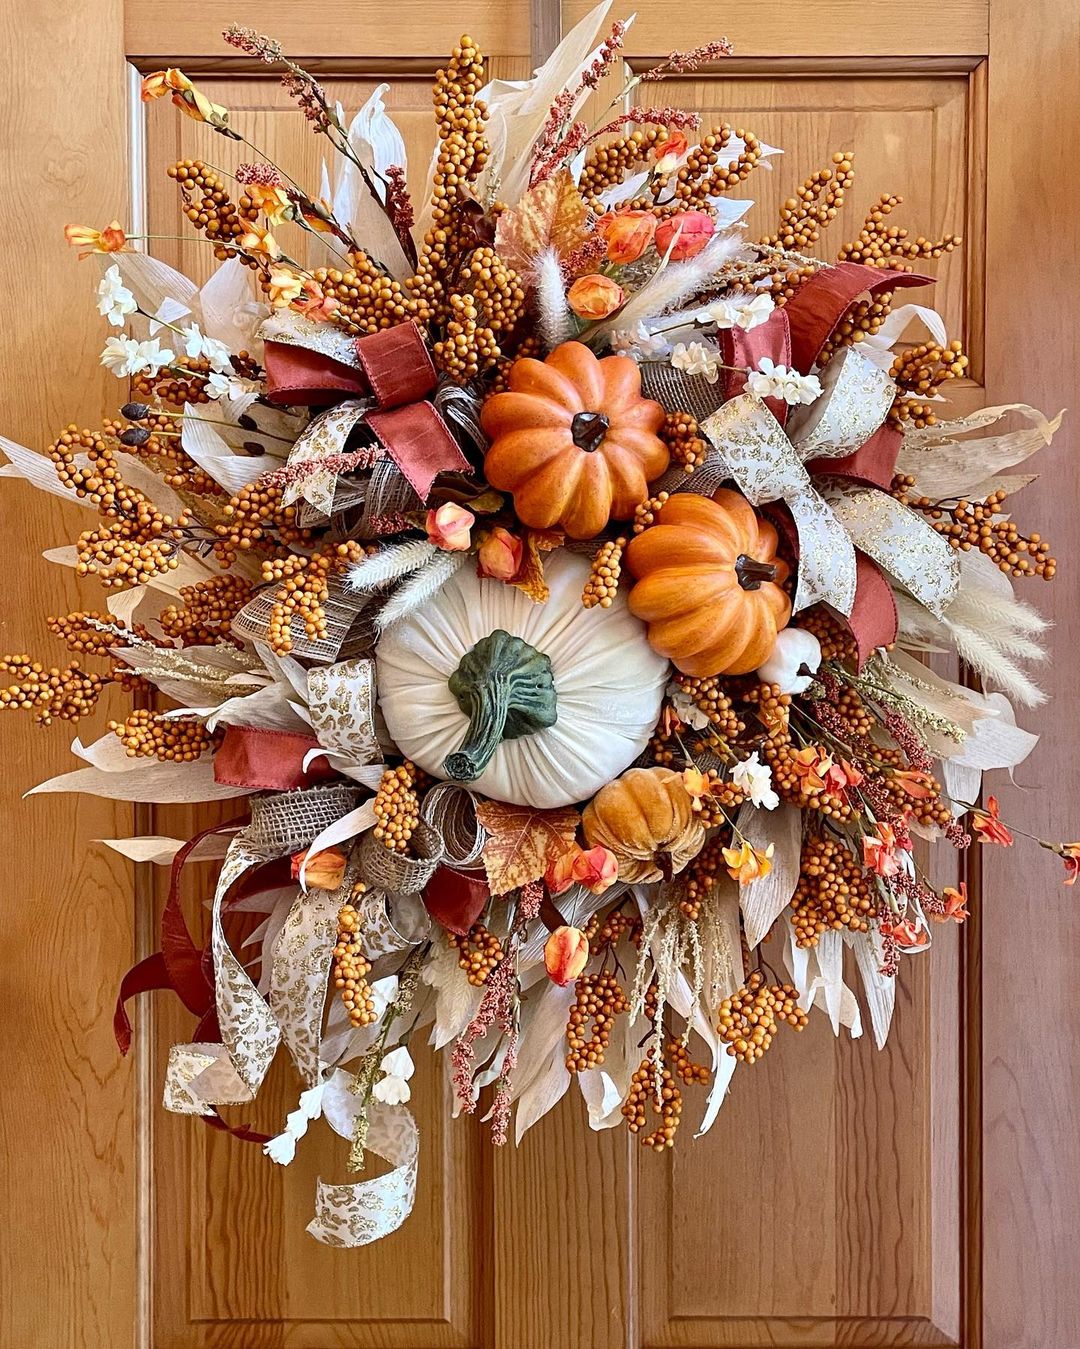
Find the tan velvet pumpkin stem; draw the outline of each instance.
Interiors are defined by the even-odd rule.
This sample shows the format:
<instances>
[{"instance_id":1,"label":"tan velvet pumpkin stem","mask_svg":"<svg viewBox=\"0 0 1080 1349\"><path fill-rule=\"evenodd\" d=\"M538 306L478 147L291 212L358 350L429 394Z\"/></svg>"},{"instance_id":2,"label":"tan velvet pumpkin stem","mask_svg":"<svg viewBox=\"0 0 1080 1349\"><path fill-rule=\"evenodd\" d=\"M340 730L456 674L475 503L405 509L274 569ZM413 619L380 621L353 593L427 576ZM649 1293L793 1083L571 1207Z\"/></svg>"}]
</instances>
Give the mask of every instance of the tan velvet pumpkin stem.
<instances>
[{"instance_id":1,"label":"tan velvet pumpkin stem","mask_svg":"<svg viewBox=\"0 0 1080 1349\"><path fill-rule=\"evenodd\" d=\"M519 638L497 629L466 653L447 685L470 722L463 744L445 758L443 767L447 777L456 782L472 782L484 772L501 741L537 732L556 723L557 701L550 659Z\"/></svg>"}]
</instances>

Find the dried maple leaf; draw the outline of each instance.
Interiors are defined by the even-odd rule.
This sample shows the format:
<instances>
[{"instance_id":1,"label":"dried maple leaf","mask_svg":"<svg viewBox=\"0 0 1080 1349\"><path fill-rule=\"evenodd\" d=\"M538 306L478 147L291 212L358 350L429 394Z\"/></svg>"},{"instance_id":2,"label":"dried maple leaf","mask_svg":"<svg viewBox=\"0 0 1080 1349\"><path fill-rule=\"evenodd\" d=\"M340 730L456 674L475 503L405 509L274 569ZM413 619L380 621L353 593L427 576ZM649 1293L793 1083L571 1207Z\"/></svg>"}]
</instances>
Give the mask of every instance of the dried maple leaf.
<instances>
[{"instance_id":1,"label":"dried maple leaf","mask_svg":"<svg viewBox=\"0 0 1080 1349\"><path fill-rule=\"evenodd\" d=\"M571 808L544 810L492 801L477 803L476 814L489 836L483 850L483 859L492 895L501 895L542 878L550 863L565 853L575 837L580 820L579 812Z\"/></svg>"},{"instance_id":2,"label":"dried maple leaf","mask_svg":"<svg viewBox=\"0 0 1080 1349\"><path fill-rule=\"evenodd\" d=\"M501 213L496 228L496 250L504 261L520 273L528 273L534 259L543 249L553 247L561 258L575 249L588 237L589 210L567 169L552 175L528 191L515 207Z\"/></svg>"}]
</instances>

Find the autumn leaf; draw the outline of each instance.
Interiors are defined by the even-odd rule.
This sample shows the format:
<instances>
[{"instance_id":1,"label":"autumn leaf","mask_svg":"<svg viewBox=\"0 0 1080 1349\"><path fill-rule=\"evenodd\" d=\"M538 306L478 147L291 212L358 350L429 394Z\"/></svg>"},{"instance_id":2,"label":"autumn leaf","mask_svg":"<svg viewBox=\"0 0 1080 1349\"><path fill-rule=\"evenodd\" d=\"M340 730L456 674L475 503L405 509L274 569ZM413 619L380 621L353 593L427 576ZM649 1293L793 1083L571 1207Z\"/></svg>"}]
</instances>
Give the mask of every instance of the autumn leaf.
<instances>
[{"instance_id":1,"label":"autumn leaf","mask_svg":"<svg viewBox=\"0 0 1080 1349\"><path fill-rule=\"evenodd\" d=\"M565 168L547 178L526 193L515 207L500 214L496 230L496 251L507 264L523 275L530 271L532 260L543 250L552 246L561 257L570 254L588 235L588 206Z\"/></svg>"},{"instance_id":2,"label":"autumn leaf","mask_svg":"<svg viewBox=\"0 0 1080 1349\"><path fill-rule=\"evenodd\" d=\"M551 862L565 853L574 840L580 820L578 812L571 808L545 810L484 800L476 805L477 817L489 835L483 850L483 859L492 895L501 895L542 878Z\"/></svg>"},{"instance_id":3,"label":"autumn leaf","mask_svg":"<svg viewBox=\"0 0 1080 1349\"><path fill-rule=\"evenodd\" d=\"M546 581L541 553L550 551L561 546L565 537L560 530L528 530L524 532L523 540L524 546L521 566L509 584L520 589L534 602L543 603L549 598L550 592Z\"/></svg>"}]
</instances>

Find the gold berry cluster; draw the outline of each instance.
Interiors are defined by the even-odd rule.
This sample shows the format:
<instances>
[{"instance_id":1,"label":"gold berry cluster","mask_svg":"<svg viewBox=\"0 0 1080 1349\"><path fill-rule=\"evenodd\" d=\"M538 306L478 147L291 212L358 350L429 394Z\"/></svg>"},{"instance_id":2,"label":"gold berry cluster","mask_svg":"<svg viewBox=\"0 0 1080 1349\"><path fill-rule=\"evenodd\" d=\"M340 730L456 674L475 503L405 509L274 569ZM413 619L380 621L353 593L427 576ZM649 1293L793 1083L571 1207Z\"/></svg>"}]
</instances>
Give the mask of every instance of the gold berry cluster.
<instances>
[{"instance_id":1,"label":"gold berry cluster","mask_svg":"<svg viewBox=\"0 0 1080 1349\"><path fill-rule=\"evenodd\" d=\"M373 1024L376 1019L374 998L366 977L373 966L362 951L360 914L352 902L347 902L339 909L337 938L333 953L334 962L332 974L334 987L339 991L351 1025L358 1028ZM364 888L361 882L354 893L354 899Z\"/></svg>"},{"instance_id":2,"label":"gold berry cluster","mask_svg":"<svg viewBox=\"0 0 1080 1349\"><path fill-rule=\"evenodd\" d=\"M646 1056L632 1075L629 1091L620 1110L631 1134L639 1134L647 1127L650 1111L659 1118L655 1129L640 1139L642 1145L661 1151L672 1147L680 1124L682 1109L682 1095L672 1068L665 1062L657 1069L650 1057Z\"/></svg>"},{"instance_id":3,"label":"gold berry cluster","mask_svg":"<svg viewBox=\"0 0 1080 1349\"><path fill-rule=\"evenodd\" d=\"M1000 488L982 501L959 500L952 504L937 502L914 491L915 479L909 475L897 475L892 482L892 493L903 504L919 512L957 549L967 552L976 547L991 559L1002 571L1015 577L1039 576L1049 581L1056 574L1056 561L1049 552L1049 546L1038 532L1024 537L1014 519L1003 517L1001 508L1007 497L1006 491Z\"/></svg>"},{"instance_id":4,"label":"gold berry cluster","mask_svg":"<svg viewBox=\"0 0 1080 1349\"><path fill-rule=\"evenodd\" d=\"M344 270L336 268L317 268L312 276L325 294L337 301L337 307L332 314L333 321L350 333L356 335L368 334L400 324L413 314L413 304L401 283L386 274L361 250L354 250L350 255L350 266Z\"/></svg>"},{"instance_id":5,"label":"gold berry cluster","mask_svg":"<svg viewBox=\"0 0 1080 1349\"><path fill-rule=\"evenodd\" d=\"M570 1009L566 1032L568 1048L566 1067L571 1072L579 1072L602 1065L610 1042L616 1016L627 1012L631 1004L614 974L604 971L582 974L575 983L575 1000Z\"/></svg>"},{"instance_id":6,"label":"gold berry cluster","mask_svg":"<svg viewBox=\"0 0 1080 1349\"><path fill-rule=\"evenodd\" d=\"M179 641L182 646L226 644L236 644L230 634L230 623L252 596L251 583L240 575L222 574L180 588L181 605L167 605L159 616L159 623L165 635Z\"/></svg>"},{"instance_id":7,"label":"gold berry cluster","mask_svg":"<svg viewBox=\"0 0 1080 1349\"><path fill-rule=\"evenodd\" d=\"M932 397L941 384L960 377L967 371L968 360L959 341L953 341L946 348L934 343L922 343L896 354L889 376L897 385L897 394L890 412L890 422L897 427L912 426L919 428L934 425L937 419L932 404L921 400Z\"/></svg>"},{"instance_id":8,"label":"gold berry cluster","mask_svg":"<svg viewBox=\"0 0 1080 1349\"><path fill-rule=\"evenodd\" d=\"M857 658L857 648L851 629L823 605L813 605L799 615L799 626L816 637L821 648L822 662L836 662L846 665L853 665Z\"/></svg>"},{"instance_id":9,"label":"gold berry cluster","mask_svg":"<svg viewBox=\"0 0 1080 1349\"><path fill-rule=\"evenodd\" d=\"M416 316L422 323L447 316L447 281L469 234L469 224L461 219L459 208L468 184L475 180L487 162L488 149L484 131L486 108L477 96L485 81L483 57L476 43L466 35L453 50L447 67L437 72L433 95L439 145L433 180L431 227L425 235L416 272L405 284L416 302Z\"/></svg>"},{"instance_id":10,"label":"gold berry cluster","mask_svg":"<svg viewBox=\"0 0 1080 1349\"><path fill-rule=\"evenodd\" d=\"M595 607L610 608L617 596L620 577L622 557L627 541L625 536L603 542L593 557L589 574L582 593L582 604L587 610Z\"/></svg>"},{"instance_id":11,"label":"gold berry cluster","mask_svg":"<svg viewBox=\"0 0 1080 1349\"><path fill-rule=\"evenodd\" d=\"M315 642L324 639L328 629L325 609L331 578L342 574L365 555L365 547L354 539L328 547L309 556L291 552L262 562L262 580L276 585L268 625L268 642L277 653L286 654L293 648L293 623L299 622L308 641Z\"/></svg>"},{"instance_id":12,"label":"gold berry cluster","mask_svg":"<svg viewBox=\"0 0 1080 1349\"><path fill-rule=\"evenodd\" d=\"M376 820L373 835L389 849L401 853L406 852L413 833L419 821L419 801L416 789L416 771L412 763L406 759L399 767L385 769L372 805Z\"/></svg>"},{"instance_id":13,"label":"gold berry cluster","mask_svg":"<svg viewBox=\"0 0 1080 1349\"><path fill-rule=\"evenodd\" d=\"M257 263L238 246L238 240L258 217L259 209L248 197L242 196L237 204L232 201L222 178L201 160L183 159L168 168L167 175L177 183L181 193L183 213L195 228L214 244L214 255L220 262L238 256L245 265L253 268Z\"/></svg>"},{"instance_id":14,"label":"gold berry cluster","mask_svg":"<svg viewBox=\"0 0 1080 1349\"><path fill-rule=\"evenodd\" d=\"M808 836L803 842L799 879L790 903L792 924L797 945L806 948L817 946L821 934L826 931L846 929L853 932L866 932L877 910L876 896L872 883L859 860L844 843L828 835L818 837Z\"/></svg>"},{"instance_id":15,"label":"gold berry cluster","mask_svg":"<svg viewBox=\"0 0 1080 1349\"><path fill-rule=\"evenodd\" d=\"M788 198L781 207L777 231L762 238L761 242L765 247L805 253L820 239L821 231L834 220L854 180L853 155L852 151L840 151L833 154L830 166L820 168L803 181L795 197ZM783 266L773 274L772 295L777 304L785 303L814 271L811 266Z\"/></svg>"},{"instance_id":16,"label":"gold berry cluster","mask_svg":"<svg viewBox=\"0 0 1080 1349\"><path fill-rule=\"evenodd\" d=\"M867 215L857 238L840 249L837 260L859 263L864 265L910 272L914 270L914 261L921 259L936 259L952 251L962 243L962 238L948 233L938 240L929 240L921 236L911 240L907 229L886 223L892 212L903 202L903 198L892 194L883 194Z\"/></svg>"},{"instance_id":17,"label":"gold berry cluster","mask_svg":"<svg viewBox=\"0 0 1080 1349\"><path fill-rule=\"evenodd\" d=\"M635 509L633 518L632 531L634 535L638 535L655 523L656 516L669 499L670 493L663 491L639 504Z\"/></svg>"},{"instance_id":18,"label":"gold berry cluster","mask_svg":"<svg viewBox=\"0 0 1080 1349\"><path fill-rule=\"evenodd\" d=\"M458 965L466 974L468 982L475 987L483 986L504 957L504 951L498 937L481 922L477 922L463 935L449 932L449 940L458 952Z\"/></svg>"},{"instance_id":19,"label":"gold berry cluster","mask_svg":"<svg viewBox=\"0 0 1080 1349\"><path fill-rule=\"evenodd\" d=\"M762 152L761 143L753 132L721 123L703 136L674 176L674 201L680 208L706 209L711 198L722 194L745 180L760 162ZM734 139L743 144L734 158L724 152ZM667 184L666 176L658 175L660 180L653 185L654 196L663 191Z\"/></svg>"},{"instance_id":20,"label":"gold berry cluster","mask_svg":"<svg viewBox=\"0 0 1080 1349\"><path fill-rule=\"evenodd\" d=\"M686 474L690 475L705 461L709 446L699 432L699 427L695 418L685 412L668 412L658 435L667 447L672 461L681 467Z\"/></svg>"},{"instance_id":21,"label":"gold berry cluster","mask_svg":"<svg viewBox=\"0 0 1080 1349\"><path fill-rule=\"evenodd\" d=\"M476 299L470 293L454 293L449 296L449 314L443 339L435 342L433 350L436 364L458 382L467 382L497 362L501 353L493 331L481 318Z\"/></svg>"},{"instance_id":22,"label":"gold berry cluster","mask_svg":"<svg viewBox=\"0 0 1080 1349\"><path fill-rule=\"evenodd\" d=\"M181 407L187 404L206 404L211 400L207 390L212 367L210 361L204 357L194 358L182 355L175 358L171 366L153 373L143 370L132 379L132 391L143 398L156 397L172 407Z\"/></svg>"},{"instance_id":23,"label":"gold berry cluster","mask_svg":"<svg viewBox=\"0 0 1080 1349\"><path fill-rule=\"evenodd\" d=\"M75 722L93 711L109 678L84 669L75 660L64 668L48 668L30 659L29 655L20 654L0 657L0 672L14 676L15 683L0 688L0 708L32 710L36 721L43 725L49 725L55 719Z\"/></svg>"},{"instance_id":24,"label":"gold berry cluster","mask_svg":"<svg viewBox=\"0 0 1080 1349\"><path fill-rule=\"evenodd\" d=\"M166 718L147 709L134 709L123 722L109 721L108 728L123 744L128 757L154 758L160 761L179 762L193 762L220 743L221 733L208 731L202 723L193 718Z\"/></svg>"},{"instance_id":25,"label":"gold berry cluster","mask_svg":"<svg viewBox=\"0 0 1080 1349\"><path fill-rule=\"evenodd\" d=\"M314 536L297 524L297 505L282 506L283 484L269 476L260 478L245 486L223 507L223 520L215 526L215 531L219 537L213 549L222 566L227 566L236 560L239 553L271 541L287 546L296 544L303 546L310 544Z\"/></svg>"},{"instance_id":26,"label":"gold berry cluster","mask_svg":"<svg viewBox=\"0 0 1080 1349\"><path fill-rule=\"evenodd\" d=\"M627 134L594 145L587 153L579 181L579 190L593 210L601 214L605 210L600 196L604 191L621 183L630 171L645 163L668 137L667 128L652 125L636 127Z\"/></svg>"},{"instance_id":27,"label":"gold berry cluster","mask_svg":"<svg viewBox=\"0 0 1080 1349\"><path fill-rule=\"evenodd\" d=\"M797 1030L802 1030L808 1023L808 1016L798 1005L798 992L791 984L767 983L763 974L756 970L735 994L723 1000L720 1006L717 1029L727 1046L727 1053L742 1062L752 1064L762 1057L771 1046L780 1024L785 1022Z\"/></svg>"},{"instance_id":28,"label":"gold berry cluster","mask_svg":"<svg viewBox=\"0 0 1080 1349\"><path fill-rule=\"evenodd\" d=\"M713 833L706 841L700 852L689 862L682 876L680 907L688 919L695 922L700 916L702 904L711 896L717 885L727 874L727 868L722 849L730 843L730 831Z\"/></svg>"}]
</instances>

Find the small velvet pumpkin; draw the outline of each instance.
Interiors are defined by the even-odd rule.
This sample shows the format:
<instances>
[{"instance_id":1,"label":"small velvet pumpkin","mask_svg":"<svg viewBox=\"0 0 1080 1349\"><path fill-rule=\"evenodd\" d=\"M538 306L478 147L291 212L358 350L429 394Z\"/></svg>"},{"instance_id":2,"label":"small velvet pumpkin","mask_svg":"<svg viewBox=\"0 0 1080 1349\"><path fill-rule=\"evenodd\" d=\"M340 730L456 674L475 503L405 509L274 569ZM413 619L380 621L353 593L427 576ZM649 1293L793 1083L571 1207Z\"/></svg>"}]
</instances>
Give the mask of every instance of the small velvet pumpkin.
<instances>
[{"instance_id":1,"label":"small velvet pumpkin","mask_svg":"<svg viewBox=\"0 0 1080 1349\"><path fill-rule=\"evenodd\" d=\"M680 872L704 845L706 834L678 772L662 767L632 768L602 788L584 810L582 828L589 845L609 848L617 860L619 879L628 883L660 881Z\"/></svg>"},{"instance_id":2,"label":"small velvet pumpkin","mask_svg":"<svg viewBox=\"0 0 1080 1349\"><path fill-rule=\"evenodd\" d=\"M628 597L631 612L648 624L647 637L654 650L670 659L682 673L697 677L749 673L762 664L773 650L778 631L787 624L791 610L790 600L780 584L787 578L788 566L776 556L777 534L771 525L759 517L743 496L733 490L721 489L710 498L689 492L674 494L657 513L654 524L632 540L626 552L626 567L637 580Z\"/></svg>"},{"instance_id":3,"label":"small velvet pumpkin","mask_svg":"<svg viewBox=\"0 0 1080 1349\"><path fill-rule=\"evenodd\" d=\"M611 519L630 519L637 505L648 497L647 484L668 469L669 452L657 434L666 417L661 404L641 397L639 368L631 358L619 355L598 358L582 343L567 341L542 361L526 357L515 362L509 373L509 391L492 395L482 407L481 422L492 442L485 459L485 477L494 488L513 494L515 511L523 523L534 528L560 527L572 538L594 538Z\"/></svg>"}]
</instances>

